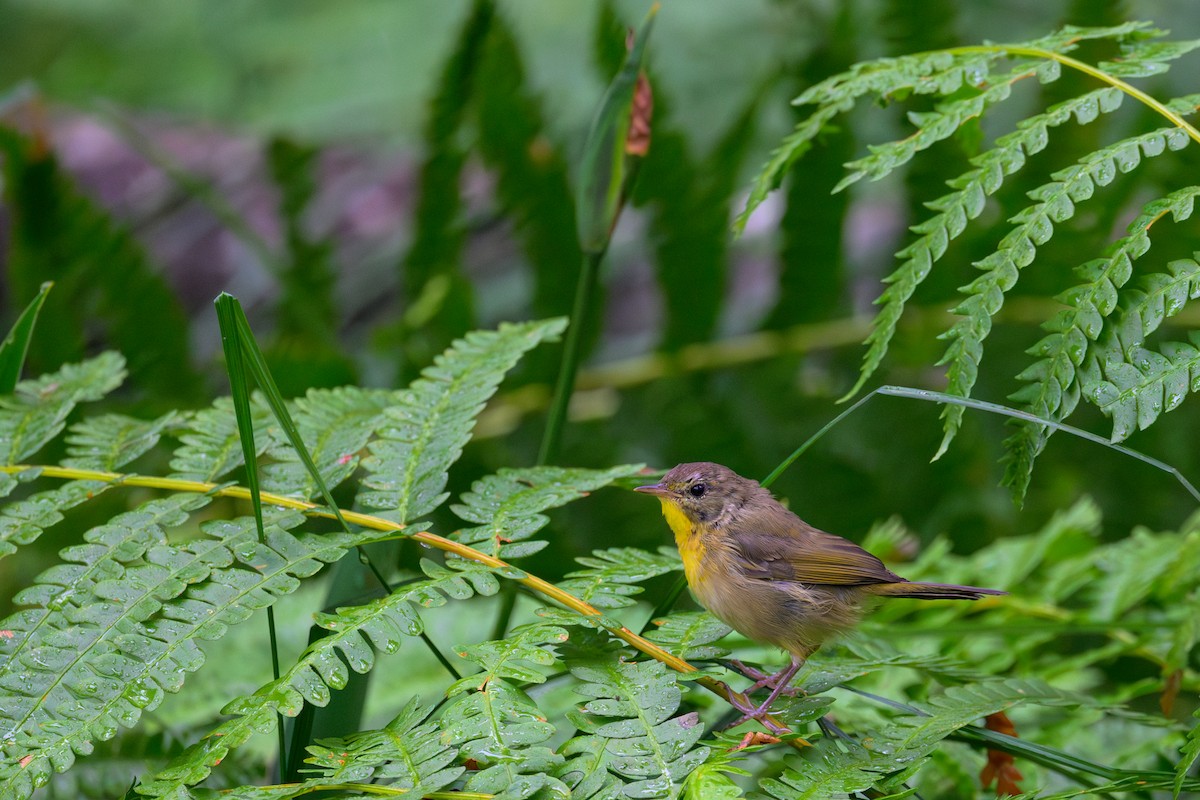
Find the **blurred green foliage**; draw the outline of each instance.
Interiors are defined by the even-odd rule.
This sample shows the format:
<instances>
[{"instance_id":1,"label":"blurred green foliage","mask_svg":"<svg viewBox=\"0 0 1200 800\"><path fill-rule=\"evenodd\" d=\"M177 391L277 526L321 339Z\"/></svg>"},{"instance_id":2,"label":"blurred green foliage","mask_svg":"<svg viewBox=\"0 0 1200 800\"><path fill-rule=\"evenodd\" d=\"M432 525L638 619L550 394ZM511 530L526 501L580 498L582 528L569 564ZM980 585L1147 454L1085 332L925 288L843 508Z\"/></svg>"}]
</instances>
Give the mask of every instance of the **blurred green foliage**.
<instances>
[{"instance_id":1,"label":"blurred green foliage","mask_svg":"<svg viewBox=\"0 0 1200 800\"><path fill-rule=\"evenodd\" d=\"M406 384L458 335L499 321L568 314L580 265L571 191L588 122L623 52L622 30L642 19L646 2L269 2L214 5L190 0L150 13L129 0L98 6L73 0L0 0L0 91L15 90L0 107L6 328L48 279L56 280L30 346L30 375L108 348L124 352L132 378L105 406L141 416L207 405L223 388L209 296L222 287L253 295L250 315L284 394L351 383L390 388ZM654 140L604 266L580 384L557 464L596 468L635 461L666 467L683 460L714 460L761 478L841 408L834 402L856 382L874 296L925 207L981 148L1024 116L1095 87L1076 77L1021 89L1014 106L936 145L901 175L830 196L848 160L908 132L904 113L931 111L927 98L897 98L885 109L859 107L818 136L738 240L728 232L751 177L796 119L786 100L858 60L985 40L1027 40L1065 24L1107 25L1144 17L1173 28L1176 40L1200 35L1200 10L1188 2L963 3L707 2L664 6L647 59L655 97ZM999 485L1008 426L993 416L968 413L958 439L942 459L929 463L940 437L937 407L878 397L833 430L773 487L811 523L858 540L880 520L896 515L924 542L942 541L961 554L1043 527L1054 514L1090 496L1102 512L1101 539L1121 540L1136 526L1175 531L1194 509L1179 485L1143 464L1071 437L1053 436L1019 510ZM1145 201L1178 188L1200 165L1196 146L1116 177L1098 202L1056 229L995 320L973 396L1000 402L1023 385L1016 379L1077 265L1120 236ZM940 333L962 286L1010 228L1006 218L1051 171L1126 135L1160 124L1129 103L1088 125L1065 124L949 250L912 300L874 381L942 389ZM534 463L558 361L552 347L522 362L448 476L455 497L483 475ZM555 510L555 546L522 562L533 572L561 578L571 557L609 546L655 547L668 539L642 498L608 491L602 501ZM80 119L101 121L139 162L170 167L158 196L111 190L123 174L87 175L87 141L67 134ZM1200 454L1190 436L1200 419L1194 397L1127 443L1200 477ZM0 583L17 586L114 509L88 504L39 542L0 563ZM1178 224L1160 221L1144 274L1197 251L1196 215ZM400 211L386 235L368 238L347 181L366 194L385 193ZM226 163L215 144L206 159L167 145L180 130L245 144L255 157ZM1195 91L1193 54L1182 68L1138 84L1162 98ZM1194 304L1165 323L1171 340L1198 323ZM110 100L160 153L112 125ZM1085 404L1072 422L1108 434L1109 423ZM163 237L195 243L193 260L162 245ZM1115 661L1097 667L1119 682L1125 664ZM444 507L431 518L442 529L456 524ZM38 458L53 463L63 452L56 442ZM150 453L144 462L152 474L166 456ZM33 80L35 100L15 89Z\"/></svg>"}]
</instances>

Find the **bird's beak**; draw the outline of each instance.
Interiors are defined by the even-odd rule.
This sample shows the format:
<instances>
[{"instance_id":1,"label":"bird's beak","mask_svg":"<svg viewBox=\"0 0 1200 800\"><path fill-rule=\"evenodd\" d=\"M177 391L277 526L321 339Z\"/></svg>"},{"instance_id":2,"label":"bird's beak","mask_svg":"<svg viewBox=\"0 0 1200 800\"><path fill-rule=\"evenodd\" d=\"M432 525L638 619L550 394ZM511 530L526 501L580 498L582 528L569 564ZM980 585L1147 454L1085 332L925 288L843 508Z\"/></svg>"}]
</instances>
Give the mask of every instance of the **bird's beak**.
<instances>
[{"instance_id":1,"label":"bird's beak","mask_svg":"<svg viewBox=\"0 0 1200 800\"><path fill-rule=\"evenodd\" d=\"M664 496L668 494L668 490L663 484L659 483L660 484L655 484L636 487L634 491L641 493L659 496Z\"/></svg>"}]
</instances>

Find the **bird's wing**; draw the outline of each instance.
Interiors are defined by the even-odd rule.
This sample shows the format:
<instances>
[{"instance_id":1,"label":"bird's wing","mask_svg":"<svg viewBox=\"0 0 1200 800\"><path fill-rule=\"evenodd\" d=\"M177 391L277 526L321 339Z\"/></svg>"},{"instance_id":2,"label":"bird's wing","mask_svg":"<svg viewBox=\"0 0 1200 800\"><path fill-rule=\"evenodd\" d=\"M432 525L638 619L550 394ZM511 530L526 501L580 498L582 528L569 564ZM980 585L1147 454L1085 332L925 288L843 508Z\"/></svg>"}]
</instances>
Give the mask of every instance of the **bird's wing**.
<instances>
[{"instance_id":1,"label":"bird's wing","mask_svg":"<svg viewBox=\"0 0 1200 800\"><path fill-rule=\"evenodd\" d=\"M848 586L900 582L904 579L890 571L879 559L851 541L816 529L795 518L785 527L739 532L731 537L740 556L744 573L750 578L791 581L809 585L835 585Z\"/></svg>"}]
</instances>

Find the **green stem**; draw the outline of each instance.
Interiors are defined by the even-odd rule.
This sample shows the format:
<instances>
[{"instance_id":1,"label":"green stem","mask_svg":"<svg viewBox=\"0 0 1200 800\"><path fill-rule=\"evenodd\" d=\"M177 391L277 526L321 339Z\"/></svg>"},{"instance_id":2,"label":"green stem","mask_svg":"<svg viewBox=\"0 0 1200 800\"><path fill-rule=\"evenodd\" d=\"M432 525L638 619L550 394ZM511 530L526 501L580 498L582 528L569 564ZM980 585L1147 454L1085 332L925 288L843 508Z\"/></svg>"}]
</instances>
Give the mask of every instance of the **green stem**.
<instances>
[{"instance_id":1,"label":"green stem","mask_svg":"<svg viewBox=\"0 0 1200 800\"><path fill-rule=\"evenodd\" d=\"M538 465L548 464L557 456L563 428L579 365L582 333L598 280L599 267L607 248L606 246L598 250L585 253L569 325L567 332L553 400L550 410L537 461Z\"/></svg>"},{"instance_id":2,"label":"green stem","mask_svg":"<svg viewBox=\"0 0 1200 800\"><path fill-rule=\"evenodd\" d=\"M1152 466L1173 476L1196 501L1200 503L1200 491L1176 468L1165 462L1122 445L1116 444L1101 436L1055 420L1039 417L1033 414L998 404L948 394L936 391L888 385L877 388L856 402L824 426L801 445L761 483L766 487L813 444L833 427L877 395L893 396L944 404L956 405L1018 419L1072 435L1103 446Z\"/></svg>"}]
</instances>

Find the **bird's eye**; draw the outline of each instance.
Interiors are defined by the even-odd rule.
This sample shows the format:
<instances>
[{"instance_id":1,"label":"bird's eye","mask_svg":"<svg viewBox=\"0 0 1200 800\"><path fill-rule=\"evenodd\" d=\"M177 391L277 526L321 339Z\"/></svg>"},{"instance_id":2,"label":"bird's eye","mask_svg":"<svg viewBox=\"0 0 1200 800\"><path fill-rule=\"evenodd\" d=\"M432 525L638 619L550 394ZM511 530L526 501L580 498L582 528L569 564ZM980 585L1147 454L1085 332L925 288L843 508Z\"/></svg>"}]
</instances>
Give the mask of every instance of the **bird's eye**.
<instances>
[{"instance_id":1,"label":"bird's eye","mask_svg":"<svg viewBox=\"0 0 1200 800\"><path fill-rule=\"evenodd\" d=\"M695 483L688 488L688 492L694 497L699 498L703 496L706 492L707 488L704 483Z\"/></svg>"}]
</instances>

